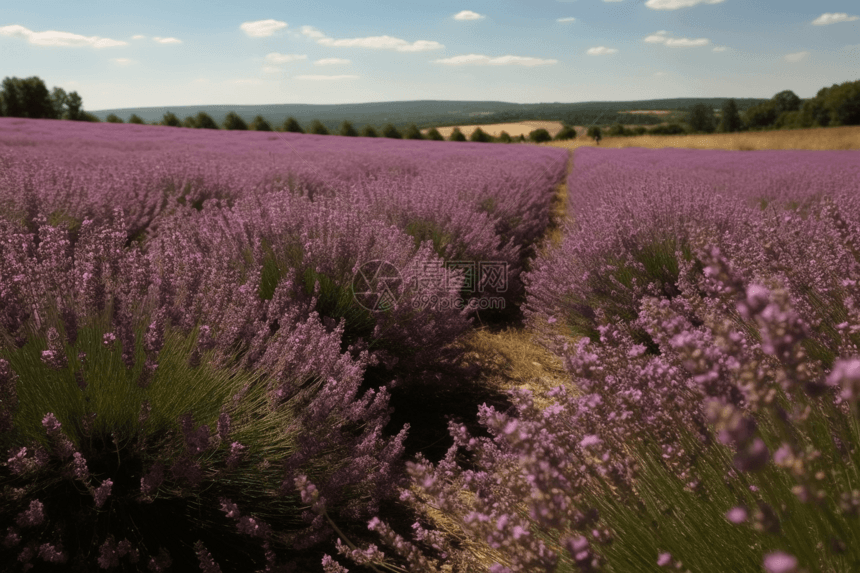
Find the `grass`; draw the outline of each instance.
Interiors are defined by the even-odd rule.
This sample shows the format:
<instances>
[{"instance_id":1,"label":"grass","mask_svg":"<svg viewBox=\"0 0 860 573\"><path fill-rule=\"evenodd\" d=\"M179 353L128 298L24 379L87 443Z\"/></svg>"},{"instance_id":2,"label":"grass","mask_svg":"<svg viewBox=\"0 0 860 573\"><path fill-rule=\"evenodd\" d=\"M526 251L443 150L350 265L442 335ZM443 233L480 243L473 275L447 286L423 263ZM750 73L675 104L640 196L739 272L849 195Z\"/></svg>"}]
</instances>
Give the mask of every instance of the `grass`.
<instances>
[{"instance_id":1,"label":"grass","mask_svg":"<svg viewBox=\"0 0 860 573\"><path fill-rule=\"evenodd\" d=\"M714 134L705 134L666 136L647 135L631 137L604 137L599 146L606 148L623 148L627 147L654 148L718 149L747 151L752 150L796 149L815 150L837 150L860 149L860 126L839 127ZM572 149L596 146L593 139L581 137L574 140L549 142L543 145Z\"/></svg>"}]
</instances>

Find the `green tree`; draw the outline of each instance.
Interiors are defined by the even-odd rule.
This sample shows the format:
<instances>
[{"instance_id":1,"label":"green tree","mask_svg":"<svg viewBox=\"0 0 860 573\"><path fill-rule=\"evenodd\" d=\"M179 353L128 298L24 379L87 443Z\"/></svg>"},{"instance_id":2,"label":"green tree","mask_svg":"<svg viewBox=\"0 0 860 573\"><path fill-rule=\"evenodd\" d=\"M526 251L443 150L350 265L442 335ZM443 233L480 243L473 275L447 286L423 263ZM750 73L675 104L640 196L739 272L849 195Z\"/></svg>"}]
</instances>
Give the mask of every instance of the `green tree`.
<instances>
[{"instance_id":1,"label":"green tree","mask_svg":"<svg viewBox=\"0 0 860 573\"><path fill-rule=\"evenodd\" d=\"M257 115L252 121L250 125L250 129L254 131L260 131L269 132L273 131L272 127L267 120L260 115Z\"/></svg>"},{"instance_id":2,"label":"green tree","mask_svg":"<svg viewBox=\"0 0 860 573\"><path fill-rule=\"evenodd\" d=\"M656 127L652 128L650 133L653 135L678 135L687 133L686 129L682 125L678 123L670 123L663 125L657 125Z\"/></svg>"},{"instance_id":3,"label":"green tree","mask_svg":"<svg viewBox=\"0 0 860 573\"><path fill-rule=\"evenodd\" d=\"M690 111L688 118L688 122L692 131L697 132L712 133L716 128L716 122L712 107L706 104L700 103L693 106Z\"/></svg>"},{"instance_id":4,"label":"green tree","mask_svg":"<svg viewBox=\"0 0 860 573\"><path fill-rule=\"evenodd\" d=\"M403 139L416 140L423 140L424 136L419 129L416 124L412 123L407 126L407 127L403 135Z\"/></svg>"},{"instance_id":5,"label":"green tree","mask_svg":"<svg viewBox=\"0 0 860 573\"><path fill-rule=\"evenodd\" d=\"M747 109L743 116L743 122L746 127L750 129L757 130L765 129L771 127L775 122L778 116L776 109L776 103L772 100L767 101Z\"/></svg>"},{"instance_id":6,"label":"green tree","mask_svg":"<svg viewBox=\"0 0 860 573\"><path fill-rule=\"evenodd\" d=\"M194 127L204 129L219 129L218 125L212 117L208 114L202 111L199 111L194 118Z\"/></svg>"},{"instance_id":7,"label":"green tree","mask_svg":"<svg viewBox=\"0 0 860 573\"><path fill-rule=\"evenodd\" d=\"M633 129L633 134L636 135L644 135L647 131L647 129L643 126L638 126Z\"/></svg>"},{"instance_id":8,"label":"green tree","mask_svg":"<svg viewBox=\"0 0 860 573\"><path fill-rule=\"evenodd\" d=\"M742 122L736 101L732 98L725 101L721 109L721 116L718 131L725 133L731 133L739 131L742 127Z\"/></svg>"},{"instance_id":9,"label":"green tree","mask_svg":"<svg viewBox=\"0 0 860 573\"><path fill-rule=\"evenodd\" d=\"M474 142L488 143L492 141L492 136L483 131L481 127L476 127L472 132L469 137L469 141Z\"/></svg>"},{"instance_id":10,"label":"green tree","mask_svg":"<svg viewBox=\"0 0 860 573\"><path fill-rule=\"evenodd\" d=\"M436 141L442 141L445 139L438 130L437 128L433 127L428 130L425 136L426 139Z\"/></svg>"},{"instance_id":11,"label":"green tree","mask_svg":"<svg viewBox=\"0 0 860 573\"><path fill-rule=\"evenodd\" d=\"M86 111L82 111L79 117L79 121L85 121L87 122L98 123L102 121L95 115Z\"/></svg>"},{"instance_id":12,"label":"green tree","mask_svg":"<svg viewBox=\"0 0 860 573\"><path fill-rule=\"evenodd\" d=\"M602 138L602 132L600 127L596 126L590 126L587 131L587 136L595 140L595 141L599 146L599 143Z\"/></svg>"},{"instance_id":13,"label":"green tree","mask_svg":"<svg viewBox=\"0 0 860 573\"><path fill-rule=\"evenodd\" d=\"M193 116L187 116L182 120L181 127L186 128L194 128L196 127L196 123Z\"/></svg>"},{"instance_id":14,"label":"green tree","mask_svg":"<svg viewBox=\"0 0 860 573\"><path fill-rule=\"evenodd\" d=\"M106 118L106 122L113 123L123 123L123 121L120 117L113 113L110 113Z\"/></svg>"},{"instance_id":15,"label":"green tree","mask_svg":"<svg viewBox=\"0 0 860 573\"><path fill-rule=\"evenodd\" d=\"M448 139L450 141L454 141L463 142L467 141L465 136L458 127L455 127L450 135Z\"/></svg>"},{"instance_id":16,"label":"green tree","mask_svg":"<svg viewBox=\"0 0 860 573\"><path fill-rule=\"evenodd\" d=\"M395 139L402 139L402 135L393 124L389 123L382 127L381 133L383 137Z\"/></svg>"},{"instance_id":17,"label":"green tree","mask_svg":"<svg viewBox=\"0 0 860 573\"><path fill-rule=\"evenodd\" d=\"M511 137L506 131L502 131L499 135L498 137L498 141L502 143L509 143L513 142Z\"/></svg>"},{"instance_id":18,"label":"green tree","mask_svg":"<svg viewBox=\"0 0 860 573\"><path fill-rule=\"evenodd\" d=\"M314 119L311 123L307 130L307 133L321 135L331 135L328 129L319 119Z\"/></svg>"},{"instance_id":19,"label":"green tree","mask_svg":"<svg viewBox=\"0 0 860 573\"><path fill-rule=\"evenodd\" d=\"M2 115L10 117L17 117L39 119L56 119L55 108L51 99L51 95L44 83L38 76L23 79L6 77L3 81L0 90L0 107L2 107Z\"/></svg>"},{"instance_id":20,"label":"green tree","mask_svg":"<svg viewBox=\"0 0 860 573\"><path fill-rule=\"evenodd\" d=\"M556 135L554 139L559 141L575 139L577 134L575 128L569 125L564 125L560 131Z\"/></svg>"},{"instance_id":21,"label":"green tree","mask_svg":"<svg viewBox=\"0 0 860 573\"><path fill-rule=\"evenodd\" d=\"M611 126L608 131L606 136L613 137L617 137L628 136L633 133L628 130L620 123L616 123Z\"/></svg>"},{"instance_id":22,"label":"green tree","mask_svg":"<svg viewBox=\"0 0 860 573\"><path fill-rule=\"evenodd\" d=\"M54 118L58 119L62 119L66 111L66 103L68 96L64 89L58 87L54 87L51 92L51 101L54 112Z\"/></svg>"},{"instance_id":23,"label":"green tree","mask_svg":"<svg viewBox=\"0 0 860 573\"><path fill-rule=\"evenodd\" d=\"M161 121L158 125L176 127L181 127L182 123L179 119L174 113L168 111L165 112Z\"/></svg>"},{"instance_id":24,"label":"green tree","mask_svg":"<svg viewBox=\"0 0 860 573\"><path fill-rule=\"evenodd\" d=\"M343 136L352 137L358 136L358 131L354 127L352 123L344 119L339 129L339 135Z\"/></svg>"},{"instance_id":25,"label":"green tree","mask_svg":"<svg viewBox=\"0 0 860 573\"><path fill-rule=\"evenodd\" d=\"M234 111L230 111L226 116L223 123L224 129L229 130L247 130L248 126L246 122Z\"/></svg>"},{"instance_id":26,"label":"green tree","mask_svg":"<svg viewBox=\"0 0 860 573\"><path fill-rule=\"evenodd\" d=\"M302 127L294 117L288 117L282 125L281 130L285 132L296 133L305 133Z\"/></svg>"},{"instance_id":27,"label":"green tree","mask_svg":"<svg viewBox=\"0 0 860 573\"><path fill-rule=\"evenodd\" d=\"M128 122L130 124L141 124L141 125L145 124L144 120L137 115L136 114L132 114L129 119Z\"/></svg>"},{"instance_id":28,"label":"green tree","mask_svg":"<svg viewBox=\"0 0 860 573\"><path fill-rule=\"evenodd\" d=\"M543 128L539 128L530 132L528 137L530 141L536 143L540 143L547 142L552 140L551 136L547 130Z\"/></svg>"},{"instance_id":29,"label":"green tree","mask_svg":"<svg viewBox=\"0 0 860 573\"><path fill-rule=\"evenodd\" d=\"M378 137L378 133L373 126L368 124L363 127L360 133L360 136L365 137L370 137L374 138Z\"/></svg>"},{"instance_id":30,"label":"green tree","mask_svg":"<svg viewBox=\"0 0 860 573\"><path fill-rule=\"evenodd\" d=\"M526 140L524 133L519 136L519 141L521 142L525 142Z\"/></svg>"},{"instance_id":31,"label":"green tree","mask_svg":"<svg viewBox=\"0 0 860 573\"><path fill-rule=\"evenodd\" d=\"M66 119L74 121L80 121L84 120L84 114L82 100L81 96L75 91L68 93L66 100L66 111L63 117Z\"/></svg>"},{"instance_id":32,"label":"green tree","mask_svg":"<svg viewBox=\"0 0 860 573\"><path fill-rule=\"evenodd\" d=\"M775 105L776 116L778 116L786 112L799 111L802 106L802 101L792 90L785 90L774 95L772 99Z\"/></svg>"}]
</instances>

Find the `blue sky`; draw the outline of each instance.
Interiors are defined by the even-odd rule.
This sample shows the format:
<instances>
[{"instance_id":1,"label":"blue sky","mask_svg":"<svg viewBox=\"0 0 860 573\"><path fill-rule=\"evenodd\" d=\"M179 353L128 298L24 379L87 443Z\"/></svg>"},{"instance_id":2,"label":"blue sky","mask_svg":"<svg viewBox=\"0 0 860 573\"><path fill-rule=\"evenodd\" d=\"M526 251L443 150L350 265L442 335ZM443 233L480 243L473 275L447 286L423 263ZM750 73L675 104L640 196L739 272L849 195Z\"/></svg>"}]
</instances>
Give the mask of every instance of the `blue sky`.
<instances>
[{"instance_id":1,"label":"blue sky","mask_svg":"<svg viewBox=\"0 0 860 573\"><path fill-rule=\"evenodd\" d=\"M86 109L219 104L340 103L429 99L506 101L523 103L645 99L679 97L769 97L785 88L810 98L823 86L860 79L860 5L854 0L488 0L457 1L441 0L319 0L313 4L291 0L232 3L218 1L30 0L5 3L0 13L0 77L38 75L49 85L79 91Z\"/></svg>"}]
</instances>

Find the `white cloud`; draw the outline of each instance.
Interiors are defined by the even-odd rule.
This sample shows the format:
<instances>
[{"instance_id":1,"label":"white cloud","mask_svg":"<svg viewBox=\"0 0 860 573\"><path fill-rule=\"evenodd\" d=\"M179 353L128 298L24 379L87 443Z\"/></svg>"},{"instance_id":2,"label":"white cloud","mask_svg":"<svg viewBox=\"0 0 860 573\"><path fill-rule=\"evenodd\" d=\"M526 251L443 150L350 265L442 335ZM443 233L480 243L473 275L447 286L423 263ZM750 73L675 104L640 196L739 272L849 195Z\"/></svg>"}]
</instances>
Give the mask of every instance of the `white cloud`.
<instances>
[{"instance_id":1,"label":"white cloud","mask_svg":"<svg viewBox=\"0 0 860 573\"><path fill-rule=\"evenodd\" d=\"M811 23L820 26L843 22L855 21L860 19L860 16L853 15L849 15L845 13L824 13Z\"/></svg>"},{"instance_id":2,"label":"white cloud","mask_svg":"<svg viewBox=\"0 0 860 573\"><path fill-rule=\"evenodd\" d=\"M112 58L111 61L116 63L120 65L128 65L132 63L132 60L127 58Z\"/></svg>"},{"instance_id":3,"label":"white cloud","mask_svg":"<svg viewBox=\"0 0 860 573\"><path fill-rule=\"evenodd\" d=\"M669 36L669 32L663 30L648 36L643 41L650 43L661 43L670 47L696 47L705 46L710 44L710 40L705 38L692 39L686 38L673 38Z\"/></svg>"},{"instance_id":4,"label":"white cloud","mask_svg":"<svg viewBox=\"0 0 860 573\"><path fill-rule=\"evenodd\" d=\"M728 50L729 49L725 46L715 46L712 51L717 52L723 52Z\"/></svg>"},{"instance_id":5,"label":"white cloud","mask_svg":"<svg viewBox=\"0 0 860 573\"><path fill-rule=\"evenodd\" d=\"M136 40L145 39L146 37L145 35L137 34L132 37L132 39Z\"/></svg>"},{"instance_id":6,"label":"white cloud","mask_svg":"<svg viewBox=\"0 0 860 573\"><path fill-rule=\"evenodd\" d=\"M419 40L411 43L405 40L389 36L379 36L345 39L338 39L330 38L320 31L310 26L303 26L300 31L305 36L315 40L318 44L331 47L361 47L375 49L391 49L403 52L414 52L434 50L443 48L443 45L435 41Z\"/></svg>"},{"instance_id":7,"label":"white cloud","mask_svg":"<svg viewBox=\"0 0 860 573\"><path fill-rule=\"evenodd\" d=\"M179 44L183 42L176 38L172 37L153 37L153 40L159 43L164 44Z\"/></svg>"},{"instance_id":8,"label":"white cloud","mask_svg":"<svg viewBox=\"0 0 860 573\"><path fill-rule=\"evenodd\" d=\"M508 55L497 57L490 57L485 55L473 54L470 54L435 60L434 62L449 65L518 65L531 67L535 66L556 64L558 61L554 59L542 59L538 58Z\"/></svg>"},{"instance_id":9,"label":"white cloud","mask_svg":"<svg viewBox=\"0 0 860 573\"><path fill-rule=\"evenodd\" d=\"M352 79L356 79L359 77L356 75L300 75L295 77L295 79L304 80L316 81L339 80Z\"/></svg>"},{"instance_id":10,"label":"white cloud","mask_svg":"<svg viewBox=\"0 0 860 573\"><path fill-rule=\"evenodd\" d=\"M809 55L809 51L803 51L795 53L787 54L784 58L787 62L796 63L805 60Z\"/></svg>"},{"instance_id":11,"label":"white cloud","mask_svg":"<svg viewBox=\"0 0 860 573\"><path fill-rule=\"evenodd\" d=\"M244 31L249 37L267 37L273 35L276 31L287 27L287 23L272 19L265 19L267 20L251 21L245 22L240 25L240 29Z\"/></svg>"},{"instance_id":12,"label":"white cloud","mask_svg":"<svg viewBox=\"0 0 860 573\"><path fill-rule=\"evenodd\" d=\"M618 52L618 50L614 48L610 48L602 46L597 47L593 47L587 50L587 55L608 55L613 54Z\"/></svg>"},{"instance_id":13,"label":"white cloud","mask_svg":"<svg viewBox=\"0 0 860 573\"><path fill-rule=\"evenodd\" d=\"M263 83L263 81L259 79L255 78L250 78L246 79L238 79L232 80L228 83L239 85L259 85Z\"/></svg>"},{"instance_id":14,"label":"white cloud","mask_svg":"<svg viewBox=\"0 0 860 573\"><path fill-rule=\"evenodd\" d=\"M351 63L350 59L336 58L324 58L314 62L315 65L343 65Z\"/></svg>"},{"instance_id":15,"label":"white cloud","mask_svg":"<svg viewBox=\"0 0 860 573\"><path fill-rule=\"evenodd\" d=\"M456 20L462 20L460 21L469 20L477 20L485 18L485 16L469 10L463 10L452 17Z\"/></svg>"},{"instance_id":16,"label":"white cloud","mask_svg":"<svg viewBox=\"0 0 860 573\"><path fill-rule=\"evenodd\" d=\"M21 25L9 25L0 27L0 35L12 37L19 37L24 38L31 44L42 46L69 47L91 46L97 48L102 48L128 45L128 42L95 36L85 36L68 32L64 32L51 30L42 32L34 32Z\"/></svg>"},{"instance_id":17,"label":"white cloud","mask_svg":"<svg viewBox=\"0 0 860 573\"><path fill-rule=\"evenodd\" d=\"M282 73L283 71L282 69L274 66L264 66L261 70L265 73L273 74L278 73Z\"/></svg>"},{"instance_id":18,"label":"white cloud","mask_svg":"<svg viewBox=\"0 0 860 573\"><path fill-rule=\"evenodd\" d=\"M659 72L655 72L654 75L656 77L663 77L669 74L666 73L668 72L662 71L657 71Z\"/></svg>"},{"instance_id":19,"label":"white cloud","mask_svg":"<svg viewBox=\"0 0 860 573\"><path fill-rule=\"evenodd\" d=\"M561 18L557 19L557 22L562 23L570 23L576 21L576 18L572 17L564 17L566 18Z\"/></svg>"},{"instance_id":20,"label":"white cloud","mask_svg":"<svg viewBox=\"0 0 860 573\"><path fill-rule=\"evenodd\" d=\"M695 6L699 4L716 4L721 3L725 0L648 0L645 5L649 8L657 10L673 10Z\"/></svg>"},{"instance_id":21,"label":"white cloud","mask_svg":"<svg viewBox=\"0 0 860 573\"><path fill-rule=\"evenodd\" d=\"M275 52L273 52L266 55L265 58L266 62L273 64L282 64L300 60L306 60L308 55L288 54L282 54Z\"/></svg>"}]
</instances>

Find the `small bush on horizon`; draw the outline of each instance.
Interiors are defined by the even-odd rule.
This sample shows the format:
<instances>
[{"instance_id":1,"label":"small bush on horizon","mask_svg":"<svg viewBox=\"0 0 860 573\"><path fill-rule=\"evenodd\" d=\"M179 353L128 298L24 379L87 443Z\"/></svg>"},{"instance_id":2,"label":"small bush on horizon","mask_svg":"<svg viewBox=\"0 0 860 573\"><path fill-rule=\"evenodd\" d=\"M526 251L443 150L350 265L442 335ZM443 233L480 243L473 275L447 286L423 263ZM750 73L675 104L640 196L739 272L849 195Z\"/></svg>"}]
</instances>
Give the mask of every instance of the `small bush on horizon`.
<instances>
[{"instance_id":1,"label":"small bush on horizon","mask_svg":"<svg viewBox=\"0 0 860 573\"><path fill-rule=\"evenodd\" d=\"M340 126L338 133L338 135L349 137L355 137L359 135L357 131L351 122L344 120Z\"/></svg>"},{"instance_id":2,"label":"small bush on horizon","mask_svg":"<svg viewBox=\"0 0 860 573\"><path fill-rule=\"evenodd\" d=\"M688 133L684 126L678 123L670 123L666 125L658 125L650 130L650 134L657 135L682 135Z\"/></svg>"},{"instance_id":3,"label":"small bush on horizon","mask_svg":"<svg viewBox=\"0 0 860 573\"><path fill-rule=\"evenodd\" d=\"M402 139L402 135L396 127L393 124L389 123L382 127L381 133L383 137L394 139Z\"/></svg>"},{"instance_id":4,"label":"small bush on horizon","mask_svg":"<svg viewBox=\"0 0 860 573\"><path fill-rule=\"evenodd\" d=\"M552 138L547 130L543 128L539 128L534 130L529 133L529 140L535 143L540 143L547 142L552 140Z\"/></svg>"},{"instance_id":5,"label":"small bush on horizon","mask_svg":"<svg viewBox=\"0 0 860 573\"><path fill-rule=\"evenodd\" d=\"M182 125L180 120L173 112L167 111L163 116L162 120L158 124L164 126L179 127Z\"/></svg>"},{"instance_id":6,"label":"small bush on horizon","mask_svg":"<svg viewBox=\"0 0 860 573\"><path fill-rule=\"evenodd\" d=\"M127 123L134 124L138 124L142 125L145 124L144 120L137 115L136 114L132 114L129 119Z\"/></svg>"},{"instance_id":7,"label":"small bush on horizon","mask_svg":"<svg viewBox=\"0 0 860 573\"><path fill-rule=\"evenodd\" d=\"M513 142L511 137L507 132L503 130L499 135L497 139L498 142L503 143L509 143Z\"/></svg>"},{"instance_id":8,"label":"small bush on horizon","mask_svg":"<svg viewBox=\"0 0 860 573\"><path fill-rule=\"evenodd\" d=\"M283 123L281 127L281 131L291 133L305 133L304 129L301 126L295 118L291 116L286 119Z\"/></svg>"},{"instance_id":9,"label":"small bush on horizon","mask_svg":"<svg viewBox=\"0 0 860 573\"><path fill-rule=\"evenodd\" d=\"M713 110L711 106L701 103L693 106L688 117L688 123L692 132L701 133L713 133L716 129L717 125Z\"/></svg>"},{"instance_id":10,"label":"small bush on horizon","mask_svg":"<svg viewBox=\"0 0 860 573\"><path fill-rule=\"evenodd\" d=\"M115 114L112 113L107 116L105 121L109 123L123 123L123 120Z\"/></svg>"},{"instance_id":11,"label":"small bush on horizon","mask_svg":"<svg viewBox=\"0 0 860 573\"><path fill-rule=\"evenodd\" d=\"M208 114L202 111L199 111L194 118L194 127L201 129L219 129L218 125L212 117Z\"/></svg>"},{"instance_id":12,"label":"small bush on horizon","mask_svg":"<svg viewBox=\"0 0 860 573\"><path fill-rule=\"evenodd\" d=\"M492 136L488 134L479 127L476 127L474 131L470 134L469 141L473 142L477 142L486 143L492 142Z\"/></svg>"},{"instance_id":13,"label":"small bush on horizon","mask_svg":"<svg viewBox=\"0 0 860 573\"><path fill-rule=\"evenodd\" d=\"M250 130L256 131L269 132L273 131L272 127L268 121L260 115L257 115L249 126Z\"/></svg>"},{"instance_id":14,"label":"small bush on horizon","mask_svg":"<svg viewBox=\"0 0 860 573\"><path fill-rule=\"evenodd\" d=\"M227 114L224 120L223 125L225 130L248 130L248 125L236 112L232 111Z\"/></svg>"},{"instance_id":15,"label":"small bush on horizon","mask_svg":"<svg viewBox=\"0 0 860 573\"><path fill-rule=\"evenodd\" d=\"M428 130L425 138L429 140L438 141L442 141L445 139L438 130L437 128L433 127Z\"/></svg>"},{"instance_id":16,"label":"small bush on horizon","mask_svg":"<svg viewBox=\"0 0 860 573\"><path fill-rule=\"evenodd\" d=\"M557 141L562 141L575 139L577 134L575 128L569 125L564 125L554 138Z\"/></svg>"},{"instance_id":17,"label":"small bush on horizon","mask_svg":"<svg viewBox=\"0 0 860 573\"><path fill-rule=\"evenodd\" d=\"M368 137L375 138L379 136L376 130L373 126L368 124L363 127L360 133L360 137Z\"/></svg>"},{"instance_id":18,"label":"small bush on horizon","mask_svg":"<svg viewBox=\"0 0 860 573\"><path fill-rule=\"evenodd\" d=\"M416 124L412 123L407 126L407 127L403 135L403 139L416 140L423 140L424 136L419 129Z\"/></svg>"},{"instance_id":19,"label":"small bush on horizon","mask_svg":"<svg viewBox=\"0 0 860 573\"><path fill-rule=\"evenodd\" d=\"M328 129L319 119L314 119L308 127L306 132L310 134L323 135L331 135Z\"/></svg>"},{"instance_id":20,"label":"small bush on horizon","mask_svg":"<svg viewBox=\"0 0 860 573\"><path fill-rule=\"evenodd\" d=\"M455 127L447 140L451 141L462 142L468 141L465 136L459 128L460 127Z\"/></svg>"},{"instance_id":21,"label":"small bush on horizon","mask_svg":"<svg viewBox=\"0 0 860 573\"><path fill-rule=\"evenodd\" d=\"M182 121L182 127L185 128L195 128L195 124L194 117L192 116L186 116Z\"/></svg>"}]
</instances>

